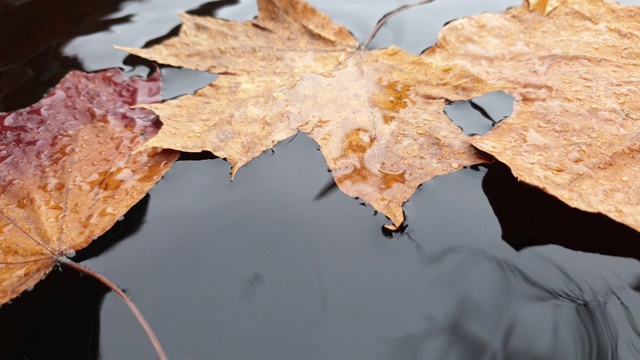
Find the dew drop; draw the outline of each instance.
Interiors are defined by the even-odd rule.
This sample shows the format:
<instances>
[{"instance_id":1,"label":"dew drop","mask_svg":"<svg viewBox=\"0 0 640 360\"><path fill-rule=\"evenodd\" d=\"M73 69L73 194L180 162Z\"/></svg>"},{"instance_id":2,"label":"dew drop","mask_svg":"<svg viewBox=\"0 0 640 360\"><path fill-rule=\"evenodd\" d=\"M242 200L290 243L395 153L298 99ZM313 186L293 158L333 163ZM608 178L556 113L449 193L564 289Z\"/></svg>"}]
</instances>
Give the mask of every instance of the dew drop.
<instances>
[{"instance_id":1,"label":"dew drop","mask_svg":"<svg viewBox=\"0 0 640 360\"><path fill-rule=\"evenodd\" d=\"M568 160L569 160L572 162L576 163L580 162L584 160L580 154L576 152L572 152L567 155Z\"/></svg>"},{"instance_id":2,"label":"dew drop","mask_svg":"<svg viewBox=\"0 0 640 360\"><path fill-rule=\"evenodd\" d=\"M4 125L6 126L10 126L14 123L14 119L15 115L13 114L9 114L4 120Z\"/></svg>"},{"instance_id":3,"label":"dew drop","mask_svg":"<svg viewBox=\"0 0 640 360\"><path fill-rule=\"evenodd\" d=\"M548 162L544 165L550 170L556 172L563 172L564 170L564 168L559 164L552 161Z\"/></svg>"},{"instance_id":4,"label":"dew drop","mask_svg":"<svg viewBox=\"0 0 640 360\"><path fill-rule=\"evenodd\" d=\"M132 178L134 174L133 173L130 169L126 168L125 168L121 170L114 178L118 180L124 181L128 180Z\"/></svg>"},{"instance_id":5,"label":"dew drop","mask_svg":"<svg viewBox=\"0 0 640 360\"><path fill-rule=\"evenodd\" d=\"M398 47L393 46L386 49L385 52L387 55L392 56L396 54L400 51Z\"/></svg>"}]
</instances>

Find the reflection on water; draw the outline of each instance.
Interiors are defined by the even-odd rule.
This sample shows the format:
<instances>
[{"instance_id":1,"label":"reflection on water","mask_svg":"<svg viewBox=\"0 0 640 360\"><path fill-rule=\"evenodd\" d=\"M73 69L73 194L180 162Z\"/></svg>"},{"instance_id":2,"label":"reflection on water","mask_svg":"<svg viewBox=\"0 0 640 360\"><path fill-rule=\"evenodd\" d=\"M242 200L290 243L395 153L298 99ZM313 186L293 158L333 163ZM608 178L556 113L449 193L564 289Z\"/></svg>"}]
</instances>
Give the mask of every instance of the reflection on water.
<instances>
[{"instance_id":1,"label":"reflection on water","mask_svg":"<svg viewBox=\"0 0 640 360\"><path fill-rule=\"evenodd\" d=\"M450 300L436 312L431 312L424 316L424 329L389 340L387 359L637 359L640 355L640 335L636 317L640 308L640 296L629 287L640 275L636 265L636 271L631 273L610 267L617 262L614 258L579 253L553 246L531 248L512 256L498 256L482 250L462 246L449 248L425 256L429 266L446 266L448 270L428 285L433 292L442 291L441 298Z\"/></svg>"},{"instance_id":2,"label":"reflection on water","mask_svg":"<svg viewBox=\"0 0 640 360\"><path fill-rule=\"evenodd\" d=\"M62 55L62 48L68 40L91 33L107 31L112 26L132 21L131 16L109 17L119 9L123 1L96 1L60 0L53 7L47 0L33 0L14 3L0 1L0 40L0 112L6 112L25 107L37 101L69 71L82 68L77 56Z\"/></svg>"},{"instance_id":3,"label":"reflection on water","mask_svg":"<svg viewBox=\"0 0 640 360\"><path fill-rule=\"evenodd\" d=\"M616 256L633 257L640 260L640 249L630 244L640 244L640 233L601 214L579 211L534 187L518 181L507 166L497 162L488 171L482 182L483 189L501 225L503 239L516 249L545 244L557 244L572 249Z\"/></svg>"},{"instance_id":4,"label":"reflection on water","mask_svg":"<svg viewBox=\"0 0 640 360\"><path fill-rule=\"evenodd\" d=\"M22 295L11 303L0 308L0 360L82 359L87 360L99 359L100 325L100 306L108 290L99 281L66 269L62 271L54 270L48 275L47 280L35 287L33 291Z\"/></svg>"},{"instance_id":5,"label":"reflection on water","mask_svg":"<svg viewBox=\"0 0 640 360\"><path fill-rule=\"evenodd\" d=\"M512 114L514 100L512 96L502 91L495 91L467 101L454 101L444 106L444 113L469 136L476 135L483 135L490 130L499 122Z\"/></svg>"},{"instance_id":6,"label":"reflection on water","mask_svg":"<svg viewBox=\"0 0 640 360\"><path fill-rule=\"evenodd\" d=\"M518 183L503 164L494 164L488 169L464 170L426 182L405 206L407 221L404 231L384 237L379 228L389 221L338 191L332 191L331 176L315 141L303 134L250 162L234 182L229 182L229 164L207 154L185 154L154 191L147 210L148 197L116 224L117 228L74 258L90 264L130 291L173 359L310 359L390 360L475 359L640 359L639 294L632 289L640 282L640 256L631 245L640 241L638 233L606 218L572 209L534 188ZM155 356L142 331L120 300L109 294L100 308L105 290L89 279L57 271L31 292L0 308L0 359L96 359L99 340L101 359L150 359ZM227 16L251 7L251 1L191 2L157 0L95 9L101 28L86 27L60 39L76 38L61 66L59 42L37 45L31 54L17 63L1 58L0 84L16 84L0 95L4 110L36 100L52 84L50 73L63 74L64 69L110 65L136 67L129 72L147 74L150 65L111 48L111 40L127 38L130 42L119 44L138 46L153 40L178 24L177 13L189 5L209 14L224 6ZM378 18L401 2L353 0L339 3L316 1L358 34L365 34ZM412 34L422 32L421 23L441 24L467 10L468 1L449 1L402 15L407 22L392 21L381 34L398 34L409 25ZM214 79L209 74L187 73L167 67L163 70L168 97L190 92ZM469 110L449 108L451 117L470 117ZM424 48L416 36L398 45ZM482 2L490 9L507 6L503 0ZM491 102L478 103L497 121ZM477 132L490 128L489 121L482 120ZM346 16L346 9L358 9L358 17ZM19 82L25 73L38 81ZM609 257L557 247L620 256ZM0 20L8 13L0 5ZM5 69L32 69L21 73ZM98 65L90 61L100 56Z\"/></svg>"}]
</instances>

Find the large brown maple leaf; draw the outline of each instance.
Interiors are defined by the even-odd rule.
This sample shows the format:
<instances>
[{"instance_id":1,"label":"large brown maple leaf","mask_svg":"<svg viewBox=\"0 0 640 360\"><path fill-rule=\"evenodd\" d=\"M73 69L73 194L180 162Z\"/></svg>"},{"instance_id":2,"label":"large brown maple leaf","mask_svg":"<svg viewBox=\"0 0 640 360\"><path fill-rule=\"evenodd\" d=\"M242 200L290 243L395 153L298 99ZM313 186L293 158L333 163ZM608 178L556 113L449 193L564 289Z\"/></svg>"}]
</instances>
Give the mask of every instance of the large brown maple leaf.
<instances>
[{"instance_id":1,"label":"large brown maple leaf","mask_svg":"<svg viewBox=\"0 0 640 360\"><path fill-rule=\"evenodd\" d=\"M502 14L484 14L458 20L445 27L438 38L438 46L422 54L426 61L453 61L491 84L509 85L506 91L516 98L513 115L484 136L473 138L472 143L508 165L519 180L539 187L570 205L591 212L599 212L640 231L640 76L640 8L595 0L545 1L527 2Z\"/></svg>"},{"instance_id":2,"label":"large brown maple leaf","mask_svg":"<svg viewBox=\"0 0 640 360\"><path fill-rule=\"evenodd\" d=\"M275 144L302 130L318 142L338 186L349 195L360 198L390 218L396 227L404 220L402 205L422 182L484 160L469 144L468 138L443 113L444 102L471 98L503 87L488 84L450 61L434 61L410 54L396 47L371 51L362 50L346 28L334 24L323 14L300 0L258 0L259 14L255 20L240 23L183 14L180 35L147 49L124 49L134 54L166 64L219 73L217 81L193 95L146 107L155 111L165 124L159 134L146 145L196 152L208 150L232 163L232 176L247 162Z\"/></svg>"},{"instance_id":3,"label":"large brown maple leaf","mask_svg":"<svg viewBox=\"0 0 640 360\"><path fill-rule=\"evenodd\" d=\"M54 267L59 258L82 248L109 229L128 209L141 199L169 168L178 155L176 151L152 149L135 151L146 141L157 133L161 125L156 115L145 109L131 109L130 105L160 101L161 84L158 76L145 80L137 78L129 79L118 70L110 70L99 73L87 74L76 71L70 73L41 101L27 108L10 113L0 113L0 304L5 303L36 283Z\"/></svg>"}]
</instances>

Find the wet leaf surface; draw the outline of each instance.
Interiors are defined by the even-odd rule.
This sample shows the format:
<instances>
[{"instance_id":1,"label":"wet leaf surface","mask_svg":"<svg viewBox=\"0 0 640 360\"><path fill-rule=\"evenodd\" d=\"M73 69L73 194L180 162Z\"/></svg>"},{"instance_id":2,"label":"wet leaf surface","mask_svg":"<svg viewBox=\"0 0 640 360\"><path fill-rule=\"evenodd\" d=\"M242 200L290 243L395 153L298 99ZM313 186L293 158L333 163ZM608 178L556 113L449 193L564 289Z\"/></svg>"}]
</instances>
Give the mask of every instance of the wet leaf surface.
<instances>
[{"instance_id":1,"label":"wet leaf surface","mask_svg":"<svg viewBox=\"0 0 640 360\"><path fill-rule=\"evenodd\" d=\"M427 59L452 59L489 83L507 85L506 91L515 98L514 114L483 136L472 140L473 145L489 153L509 166L518 179L543 189L571 206L591 212L602 213L639 231L640 226L640 110L638 89L640 56L637 46L640 37L639 8L596 0L582 1L550 2L544 1L532 2L530 11L527 3L502 14L484 14L458 20L445 27L439 36L438 45L422 55Z\"/></svg>"},{"instance_id":2,"label":"wet leaf surface","mask_svg":"<svg viewBox=\"0 0 640 360\"><path fill-rule=\"evenodd\" d=\"M48 359L93 360L104 359L100 350L101 309L102 303L109 290L105 285L91 277L66 267L57 267L31 290L23 293L10 304L0 307L0 360L24 359L43 360ZM77 263L103 254L125 239L136 234L143 223L149 205L149 194L130 209L117 223L106 232L77 253L72 259ZM64 332L59 328L64 323Z\"/></svg>"},{"instance_id":3,"label":"wet leaf surface","mask_svg":"<svg viewBox=\"0 0 640 360\"><path fill-rule=\"evenodd\" d=\"M246 165L233 183L229 183L228 164L221 160L181 161L152 192L148 214L137 232L113 250L85 262L125 287L143 309L174 359L208 359L213 355L226 359L264 358L283 359L440 359L477 360L479 356L516 359L596 360L638 358L637 318L640 311L640 297L637 292L638 261L574 252L555 246L535 247L517 253L500 238L500 227L479 184L484 176L492 189L484 188L505 233L518 240L508 242L517 249L547 241L571 240L582 211L566 206L556 214L544 214L549 196L530 186L526 192L510 190L511 185L523 186L511 176L508 181L495 181L494 165L474 171L469 168L426 182L405 206L407 228L389 241L378 230L386 221L383 216L371 216L371 209L339 193L328 194L319 201L312 200L331 177L316 143L303 133L293 139L277 144L274 157L268 151ZM122 63L122 52L111 49L113 31L130 35L130 46L138 46L166 30L166 22L155 19L172 19L187 6L184 1L125 2L123 12L136 15L127 24L87 39L75 50L89 70L98 66L91 59L108 59L110 67L122 67L139 75L151 70L137 63ZM492 0L478 2L442 1L408 12L384 28L401 47L419 52L437 32L429 30L451 19L484 11L501 11L514 1ZM100 359L145 359L154 357L147 339L120 300L110 293L100 309ZM56 348L61 358L70 359L81 350L68 340L75 335L66 318L46 320L31 317L52 301L37 288L57 279L48 277L29 294L40 299L33 301L22 295L0 308L0 334L15 334L17 329L61 336L68 349ZM335 19L342 17L354 33L365 36L380 15L393 9L394 3L363 0L332 2L312 1ZM617 233L609 221L592 221L592 233L605 234L569 243L576 249L638 257L628 249L634 238L613 242L607 235ZM163 73L163 85L184 93L201 87L208 74L194 82L181 74ZM223 17L244 20L254 16L253 0L247 0L217 13ZM8 352L15 358L34 358L46 339L22 338L24 352ZM531 227L521 226L530 206L541 209ZM451 111L449 115L460 126L460 118L478 115ZM480 104L495 118L495 103ZM75 300L92 297L85 285L86 294L74 293ZM40 67L56 60L44 57ZM128 222L129 214L115 226ZM88 246L103 244L100 238ZM49 352L38 358L51 359Z\"/></svg>"},{"instance_id":4,"label":"wet leaf surface","mask_svg":"<svg viewBox=\"0 0 640 360\"><path fill-rule=\"evenodd\" d=\"M28 108L9 113L0 114L0 172L2 176L0 183L0 304L8 301L36 283L53 268L57 257L72 253L88 245L92 240L106 231L160 179L178 155L176 151L152 149L135 152L143 143L156 134L161 125L156 115L145 109L131 109L131 105L159 101L161 87L158 75L148 80L137 78L129 79L118 70L108 70L97 74L87 74L76 71L70 73L41 101Z\"/></svg>"},{"instance_id":5,"label":"wet leaf surface","mask_svg":"<svg viewBox=\"0 0 640 360\"><path fill-rule=\"evenodd\" d=\"M338 185L345 193L361 199L390 218L396 227L405 219L401 208L420 184L437 175L442 175L485 160L470 147L467 137L442 113L445 101L467 99L500 88L488 84L450 62L425 61L396 47L371 51L360 51L357 42L346 29L333 23L325 16L304 2L295 0L258 1L259 15L254 21L240 23L182 14L181 35L147 49L125 49L131 53L166 64L221 73L217 81L193 95L149 107L160 116L166 126L147 145L197 152L208 150L232 163L232 176L251 159L300 130L309 134L319 145Z\"/></svg>"}]
</instances>

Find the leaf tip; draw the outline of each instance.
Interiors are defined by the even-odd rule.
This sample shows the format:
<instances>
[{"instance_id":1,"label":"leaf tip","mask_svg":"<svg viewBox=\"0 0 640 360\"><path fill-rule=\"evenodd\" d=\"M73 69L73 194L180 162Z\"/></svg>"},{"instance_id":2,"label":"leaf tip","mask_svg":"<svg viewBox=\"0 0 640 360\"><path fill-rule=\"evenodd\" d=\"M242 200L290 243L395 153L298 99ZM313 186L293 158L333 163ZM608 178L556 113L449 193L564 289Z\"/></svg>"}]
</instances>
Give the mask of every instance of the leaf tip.
<instances>
[{"instance_id":1,"label":"leaf tip","mask_svg":"<svg viewBox=\"0 0 640 360\"><path fill-rule=\"evenodd\" d=\"M113 45L113 49L114 47L115 49L127 52L132 53L132 51L138 50L140 49L127 47L125 46Z\"/></svg>"},{"instance_id":2,"label":"leaf tip","mask_svg":"<svg viewBox=\"0 0 640 360\"><path fill-rule=\"evenodd\" d=\"M230 173L230 181L233 181L237 172L239 167L236 165L232 165L232 167Z\"/></svg>"},{"instance_id":3,"label":"leaf tip","mask_svg":"<svg viewBox=\"0 0 640 360\"><path fill-rule=\"evenodd\" d=\"M395 224L387 224L383 225L384 228L392 232L394 232L398 230L400 226Z\"/></svg>"}]
</instances>

